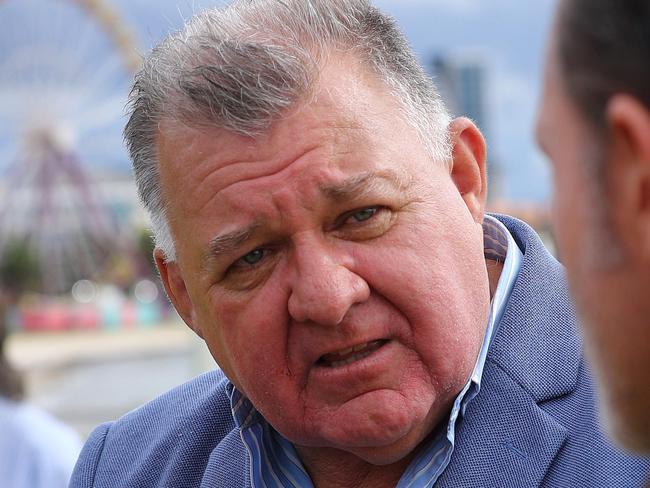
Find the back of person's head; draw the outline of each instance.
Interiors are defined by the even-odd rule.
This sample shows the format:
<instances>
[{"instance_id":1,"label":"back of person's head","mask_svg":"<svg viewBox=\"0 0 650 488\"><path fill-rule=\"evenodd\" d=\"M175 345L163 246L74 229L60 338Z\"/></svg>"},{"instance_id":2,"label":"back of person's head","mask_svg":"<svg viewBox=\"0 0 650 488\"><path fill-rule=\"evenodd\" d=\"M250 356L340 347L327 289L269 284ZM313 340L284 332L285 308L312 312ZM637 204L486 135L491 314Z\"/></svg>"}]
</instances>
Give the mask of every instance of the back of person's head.
<instances>
[{"instance_id":1,"label":"back of person's head","mask_svg":"<svg viewBox=\"0 0 650 488\"><path fill-rule=\"evenodd\" d=\"M650 108L650 2L646 0L564 0L561 6L558 28L558 56L563 80L569 94L589 124L597 130L602 130L605 126L607 101L616 93L625 93L633 96Z\"/></svg>"},{"instance_id":2,"label":"back of person's head","mask_svg":"<svg viewBox=\"0 0 650 488\"><path fill-rule=\"evenodd\" d=\"M650 178L650 43L650 0L561 0L546 70L546 89L538 129L554 168L557 244L564 263L585 338L585 346L600 383L601 416L610 435L628 449L650 453L650 384L647 373L650 369L650 306L647 295L650 284L650 220L648 193Z\"/></svg>"},{"instance_id":3,"label":"back of person's head","mask_svg":"<svg viewBox=\"0 0 650 488\"><path fill-rule=\"evenodd\" d=\"M18 373L11 367L6 358L4 348L7 335L6 327L3 315L5 311L0 306L0 396L11 400L18 401L22 399L24 394L23 383Z\"/></svg>"},{"instance_id":4,"label":"back of person's head","mask_svg":"<svg viewBox=\"0 0 650 488\"><path fill-rule=\"evenodd\" d=\"M450 120L431 80L422 69L395 23L366 0L239 0L224 8L216 8L199 13L179 32L168 37L145 58L143 67L137 75L130 99L131 117L125 129L125 138L131 157L141 199L151 214L156 243L170 260L174 259L174 247L164 214L157 167L155 143L161 120L174 120L195 128L218 128L251 137L264 133L273 123L300 102L308 102L317 85L321 67L336 55L352 56L382 80L400 103L403 117L415 128L435 160L447 160L449 150L446 130Z\"/></svg>"}]
</instances>

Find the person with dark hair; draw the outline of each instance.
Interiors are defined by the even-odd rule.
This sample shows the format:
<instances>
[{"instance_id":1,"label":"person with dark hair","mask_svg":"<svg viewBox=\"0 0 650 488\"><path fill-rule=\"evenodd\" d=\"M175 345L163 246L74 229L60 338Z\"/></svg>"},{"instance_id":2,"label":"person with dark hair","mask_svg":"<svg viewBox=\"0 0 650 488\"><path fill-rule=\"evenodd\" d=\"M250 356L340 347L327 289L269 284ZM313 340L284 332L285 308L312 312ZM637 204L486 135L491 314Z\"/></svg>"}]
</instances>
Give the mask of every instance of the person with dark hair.
<instances>
[{"instance_id":1,"label":"person with dark hair","mask_svg":"<svg viewBox=\"0 0 650 488\"><path fill-rule=\"evenodd\" d=\"M10 365L5 355L4 349L7 336L6 317L6 306L2 297L2 293L0 290L0 397L13 401L22 401L24 394L24 388L22 380L17 372Z\"/></svg>"},{"instance_id":2,"label":"person with dark hair","mask_svg":"<svg viewBox=\"0 0 650 488\"><path fill-rule=\"evenodd\" d=\"M15 488L65 488L68 484L76 459L81 448L79 436L69 428L45 412L29 404L24 401L24 387L20 376L10 365L5 355L4 348L7 335L6 319L6 303L0 291L0 487Z\"/></svg>"},{"instance_id":3,"label":"person with dark hair","mask_svg":"<svg viewBox=\"0 0 650 488\"><path fill-rule=\"evenodd\" d=\"M650 2L642 0L561 0L547 53L544 88L537 124L537 139L552 163L555 184L554 209L558 249L567 269L569 282L581 320L588 355L594 364L601 387L601 416L608 431L622 446L650 455Z\"/></svg>"},{"instance_id":4,"label":"person with dark hair","mask_svg":"<svg viewBox=\"0 0 650 488\"><path fill-rule=\"evenodd\" d=\"M156 240L155 258L165 289L180 316L206 343L220 367L172 390L118 420L97 427L84 447L71 482L73 488L177 487L234 488L311 488L550 487L635 488L647 474L650 463L617 451L600 431L596 418L591 377L584 363L561 268L528 225L511 217L486 215L486 144L478 128L467 118L452 118L394 22L365 0L239 0L228 7L201 12L150 52L135 80L125 134L141 198L151 214Z\"/></svg>"}]
</instances>

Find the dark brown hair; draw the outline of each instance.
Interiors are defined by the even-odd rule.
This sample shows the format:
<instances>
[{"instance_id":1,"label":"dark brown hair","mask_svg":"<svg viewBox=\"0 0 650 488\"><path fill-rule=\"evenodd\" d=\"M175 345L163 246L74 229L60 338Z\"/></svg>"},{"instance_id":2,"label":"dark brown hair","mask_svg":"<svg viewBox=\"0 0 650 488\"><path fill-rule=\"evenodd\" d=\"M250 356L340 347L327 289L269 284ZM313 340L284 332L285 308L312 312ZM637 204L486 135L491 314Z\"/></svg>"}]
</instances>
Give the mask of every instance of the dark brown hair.
<instances>
[{"instance_id":1,"label":"dark brown hair","mask_svg":"<svg viewBox=\"0 0 650 488\"><path fill-rule=\"evenodd\" d=\"M650 0L564 0L560 11L558 29L558 55L562 76L567 90L577 107L593 127L602 130L605 126L605 112L609 98L616 93L628 93L650 107Z\"/></svg>"},{"instance_id":2,"label":"dark brown hair","mask_svg":"<svg viewBox=\"0 0 650 488\"><path fill-rule=\"evenodd\" d=\"M0 303L0 396L16 401L22 400L24 396L24 389L21 377L10 365L7 360L4 353L4 346L7 333L5 319L5 315L6 309Z\"/></svg>"}]
</instances>

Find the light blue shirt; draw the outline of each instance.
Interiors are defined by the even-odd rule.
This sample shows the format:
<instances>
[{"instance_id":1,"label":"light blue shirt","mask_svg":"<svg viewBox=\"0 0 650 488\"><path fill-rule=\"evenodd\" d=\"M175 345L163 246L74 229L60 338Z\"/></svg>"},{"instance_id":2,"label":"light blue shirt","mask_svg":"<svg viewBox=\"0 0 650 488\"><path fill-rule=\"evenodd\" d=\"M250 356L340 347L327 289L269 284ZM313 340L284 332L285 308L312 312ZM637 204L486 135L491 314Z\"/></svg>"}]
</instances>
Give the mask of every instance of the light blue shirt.
<instances>
[{"instance_id":1,"label":"light blue shirt","mask_svg":"<svg viewBox=\"0 0 650 488\"><path fill-rule=\"evenodd\" d=\"M455 429L458 418L464 414L468 405L480 391L481 379L489 346L496 333L521 265L522 254L508 230L496 219L486 215L483 226L484 234L484 251L486 259L503 263L503 268L491 303L490 312L482 346L470 378L455 400L449 418L446 429L422 447L401 477L397 488L431 488L449 463L455 446ZM247 399L231 383L229 386L233 417L240 430L242 440L248 451L251 469L251 481L254 488L313 488L313 485L292 444L271 427Z\"/></svg>"},{"instance_id":2,"label":"light blue shirt","mask_svg":"<svg viewBox=\"0 0 650 488\"><path fill-rule=\"evenodd\" d=\"M17 403L0 398L0 487L15 488L66 488L81 448L81 441L75 432L45 412L33 406L23 403Z\"/></svg>"}]
</instances>

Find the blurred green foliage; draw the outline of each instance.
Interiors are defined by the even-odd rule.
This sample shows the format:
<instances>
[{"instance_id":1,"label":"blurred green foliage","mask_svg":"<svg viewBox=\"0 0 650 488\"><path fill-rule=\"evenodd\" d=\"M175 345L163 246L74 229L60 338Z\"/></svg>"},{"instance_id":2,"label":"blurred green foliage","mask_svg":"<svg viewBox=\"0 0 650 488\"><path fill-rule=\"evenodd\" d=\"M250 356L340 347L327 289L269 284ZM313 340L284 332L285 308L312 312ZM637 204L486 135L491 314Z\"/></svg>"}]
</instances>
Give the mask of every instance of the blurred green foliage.
<instances>
[{"instance_id":1,"label":"blurred green foliage","mask_svg":"<svg viewBox=\"0 0 650 488\"><path fill-rule=\"evenodd\" d=\"M9 293L15 295L19 295L27 291L31 291L39 289L41 282L41 270L39 260L26 241L18 239L14 239L7 244L0 258L0 287L5 293Z\"/></svg>"},{"instance_id":2,"label":"blurred green foliage","mask_svg":"<svg viewBox=\"0 0 650 488\"><path fill-rule=\"evenodd\" d=\"M145 259L148 265L148 269L151 276L157 276L157 269L154 262L153 253L155 246L154 240L151 231L146 228L138 230L137 241L137 245L140 252Z\"/></svg>"}]
</instances>

